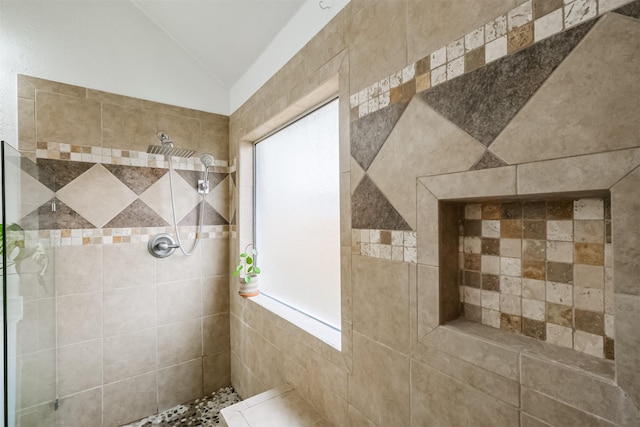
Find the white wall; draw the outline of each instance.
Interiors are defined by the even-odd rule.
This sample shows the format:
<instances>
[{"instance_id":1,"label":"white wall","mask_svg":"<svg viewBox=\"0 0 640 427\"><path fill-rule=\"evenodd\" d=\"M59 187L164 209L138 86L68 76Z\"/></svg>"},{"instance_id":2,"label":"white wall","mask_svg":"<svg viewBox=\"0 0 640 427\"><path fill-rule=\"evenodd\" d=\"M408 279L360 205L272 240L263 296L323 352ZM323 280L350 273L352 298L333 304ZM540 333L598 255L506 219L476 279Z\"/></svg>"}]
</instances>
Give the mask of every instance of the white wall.
<instances>
[{"instance_id":1,"label":"white wall","mask_svg":"<svg viewBox=\"0 0 640 427\"><path fill-rule=\"evenodd\" d=\"M229 93L205 69L196 62L165 33L147 18L128 0L41 1L31 0L0 0L0 138L17 147L16 125L17 101L16 74L22 74L130 96L225 115L229 114Z\"/></svg>"},{"instance_id":2,"label":"white wall","mask_svg":"<svg viewBox=\"0 0 640 427\"><path fill-rule=\"evenodd\" d=\"M271 43L249 68L230 89L230 112L232 113L246 101L303 47L334 17L348 4L350 0L325 0L321 2L314 0L308 0L293 17L282 29ZM328 8L321 10L319 3Z\"/></svg>"}]
</instances>

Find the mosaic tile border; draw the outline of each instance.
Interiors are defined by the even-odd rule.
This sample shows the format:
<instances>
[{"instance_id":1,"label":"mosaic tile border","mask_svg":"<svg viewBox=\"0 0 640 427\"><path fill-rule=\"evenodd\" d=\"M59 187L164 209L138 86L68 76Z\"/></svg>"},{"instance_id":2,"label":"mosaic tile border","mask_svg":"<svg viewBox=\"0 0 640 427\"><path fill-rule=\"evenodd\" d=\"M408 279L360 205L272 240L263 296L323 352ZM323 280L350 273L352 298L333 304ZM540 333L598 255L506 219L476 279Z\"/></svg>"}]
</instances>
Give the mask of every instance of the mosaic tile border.
<instances>
[{"instance_id":1,"label":"mosaic tile border","mask_svg":"<svg viewBox=\"0 0 640 427\"><path fill-rule=\"evenodd\" d=\"M413 231L379 230L369 229L352 229L352 254L375 258L406 262L409 263L417 263L417 233Z\"/></svg>"},{"instance_id":2,"label":"mosaic tile border","mask_svg":"<svg viewBox=\"0 0 640 427\"><path fill-rule=\"evenodd\" d=\"M364 117L390 105L409 99L414 95L477 69L505 56L517 52L553 35L560 33L612 10L632 2L634 0L568 0L553 2L529 0L508 12L411 64L350 96L351 121Z\"/></svg>"},{"instance_id":3,"label":"mosaic tile border","mask_svg":"<svg viewBox=\"0 0 640 427\"><path fill-rule=\"evenodd\" d=\"M174 234L174 227L149 227L147 228L121 228L99 229L72 229L50 230L25 230L25 240L30 243L46 243L49 247L100 245L139 243L149 242L150 238L160 233ZM229 237L229 226L223 225L216 226L202 226L201 239L216 239ZM197 232L197 226L189 226L187 227L178 227L181 237L186 240L195 239Z\"/></svg>"},{"instance_id":4,"label":"mosaic tile border","mask_svg":"<svg viewBox=\"0 0 640 427\"><path fill-rule=\"evenodd\" d=\"M132 166L162 168L169 169L169 163L165 156L138 151L107 148L91 146L83 146L54 142L38 142L36 150L36 158L59 160L77 161ZM173 169L202 171L204 169L198 157L186 158L181 158L173 157ZM221 168L229 168L228 161L215 159L214 172L229 172L227 169L221 170Z\"/></svg>"}]
</instances>

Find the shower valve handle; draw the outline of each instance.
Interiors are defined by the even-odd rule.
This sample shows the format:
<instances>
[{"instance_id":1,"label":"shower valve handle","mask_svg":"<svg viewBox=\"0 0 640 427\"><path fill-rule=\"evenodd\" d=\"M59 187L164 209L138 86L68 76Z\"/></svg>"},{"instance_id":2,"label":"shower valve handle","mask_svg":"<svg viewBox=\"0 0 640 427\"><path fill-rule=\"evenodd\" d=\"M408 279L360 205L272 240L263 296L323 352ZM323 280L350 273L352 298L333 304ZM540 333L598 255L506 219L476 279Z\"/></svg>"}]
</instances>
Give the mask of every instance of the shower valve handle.
<instances>
[{"instance_id":1,"label":"shower valve handle","mask_svg":"<svg viewBox=\"0 0 640 427\"><path fill-rule=\"evenodd\" d=\"M177 244L168 244L164 242L160 242L155 246L161 250L165 250L170 249L177 248L181 247Z\"/></svg>"}]
</instances>

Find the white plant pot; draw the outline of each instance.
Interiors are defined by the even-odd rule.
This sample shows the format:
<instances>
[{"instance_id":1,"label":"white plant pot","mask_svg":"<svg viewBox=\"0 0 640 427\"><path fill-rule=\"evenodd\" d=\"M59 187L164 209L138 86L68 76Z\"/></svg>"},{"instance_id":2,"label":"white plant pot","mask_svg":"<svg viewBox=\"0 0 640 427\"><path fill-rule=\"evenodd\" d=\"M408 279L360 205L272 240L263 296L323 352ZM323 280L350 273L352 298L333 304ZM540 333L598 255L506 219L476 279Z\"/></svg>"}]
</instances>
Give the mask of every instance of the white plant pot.
<instances>
[{"instance_id":1,"label":"white plant pot","mask_svg":"<svg viewBox=\"0 0 640 427\"><path fill-rule=\"evenodd\" d=\"M239 294L244 297L250 297L257 296L259 293L258 280L257 276L251 276L251 280L249 284L244 277L239 278L240 287Z\"/></svg>"}]
</instances>

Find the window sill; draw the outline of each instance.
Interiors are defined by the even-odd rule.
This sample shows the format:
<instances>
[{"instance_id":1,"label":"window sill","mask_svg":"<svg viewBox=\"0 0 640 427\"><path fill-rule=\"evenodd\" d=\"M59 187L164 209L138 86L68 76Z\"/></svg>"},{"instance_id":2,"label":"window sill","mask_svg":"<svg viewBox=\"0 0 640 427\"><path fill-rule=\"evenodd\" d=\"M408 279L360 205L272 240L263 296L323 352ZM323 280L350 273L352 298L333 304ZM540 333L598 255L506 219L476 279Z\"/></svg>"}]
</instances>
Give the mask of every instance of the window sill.
<instances>
[{"instance_id":1,"label":"window sill","mask_svg":"<svg viewBox=\"0 0 640 427\"><path fill-rule=\"evenodd\" d=\"M341 332L284 304L263 294L258 295L248 299L250 300L300 328L305 331L340 351L341 349Z\"/></svg>"}]
</instances>

